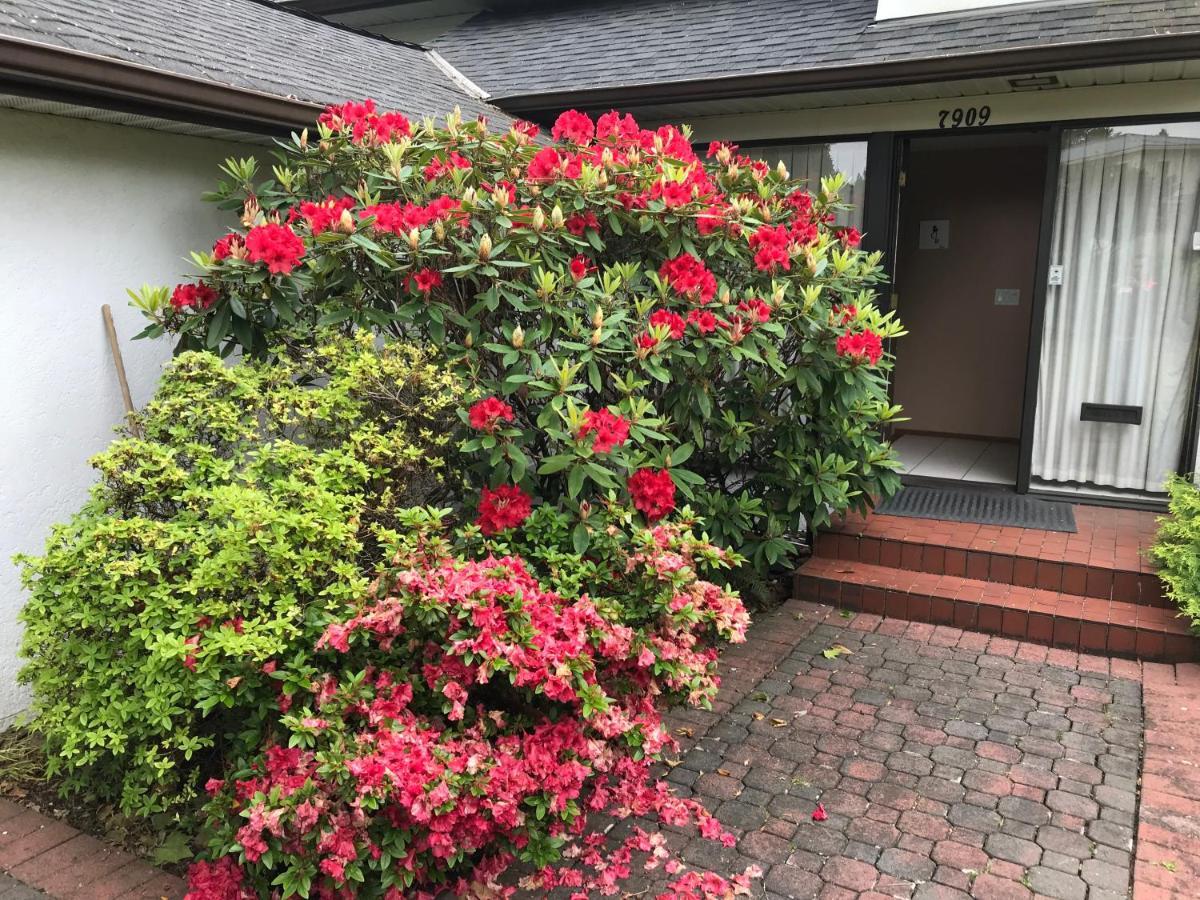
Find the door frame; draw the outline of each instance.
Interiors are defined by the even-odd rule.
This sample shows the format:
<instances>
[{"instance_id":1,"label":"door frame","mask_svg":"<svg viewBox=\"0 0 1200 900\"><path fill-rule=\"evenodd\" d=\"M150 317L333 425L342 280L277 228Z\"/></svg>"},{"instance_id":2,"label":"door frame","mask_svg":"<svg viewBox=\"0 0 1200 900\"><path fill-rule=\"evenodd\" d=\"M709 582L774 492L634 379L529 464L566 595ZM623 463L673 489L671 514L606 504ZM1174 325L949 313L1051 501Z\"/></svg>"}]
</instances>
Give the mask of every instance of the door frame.
<instances>
[{"instance_id":1,"label":"door frame","mask_svg":"<svg viewBox=\"0 0 1200 900\"><path fill-rule=\"evenodd\" d=\"M990 128L938 129L883 133L870 136L868 147L867 190L864 206L864 230L869 235L873 227L886 236L870 249L884 250L884 270L892 290L887 309L896 309L897 273L897 252L903 188L901 182L908 153L908 143L914 138L943 137L947 140L988 133L1026 133L1043 137L1045 162L1039 230L1034 262L1034 275L1018 446L1018 468L1014 487L1017 493L1029 493L1031 479L1032 443L1046 299L1062 129L1060 125L1045 123L1018 123ZM884 190L872 190L871 174L886 177ZM877 168L872 168L872 152L879 143L881 160ZM894 389L894 381L889 384L889 396Z\"/></svg>"}]
</instances>

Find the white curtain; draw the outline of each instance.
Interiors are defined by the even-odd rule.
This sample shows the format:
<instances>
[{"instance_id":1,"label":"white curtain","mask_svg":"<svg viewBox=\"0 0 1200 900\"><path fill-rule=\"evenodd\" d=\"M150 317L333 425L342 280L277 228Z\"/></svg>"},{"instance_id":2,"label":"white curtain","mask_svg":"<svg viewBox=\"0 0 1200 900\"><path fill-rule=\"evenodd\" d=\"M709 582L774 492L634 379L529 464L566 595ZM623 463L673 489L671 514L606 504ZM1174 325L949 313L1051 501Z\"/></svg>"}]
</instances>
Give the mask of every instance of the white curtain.
<instances>
[{"instance_id":1,"label":"white curtain","mask_svg":"<svg viewBox=\"0 0 1200 900\"><path fill-rule=\"evenodd\" d=\"M752 158L763 160L774 166L781 160L788 169L792 177L805 181L807 190L814 193L820 190L820 178L839 172L845 176L845 183L839 194L841 200L852 207L837 215L837 224L862 229L865 188L867 145L864 141L757 146L742 146L743 153Z\"/></svg>"},{"instance_id":2,"label":"white curtain","mask_svg":"<svg viewBox=\"0 0 1200 900\"><path fill-rule=\"evenodd\" d=\"M1193 250L1193 234L1200 229L1197 204L1200 185L1200 126L1189 124L1082 129L1064 133L1051 264L1063 265L1062 286L1048 286L1034 437L1032 474L1035 479L1150 492L1160 492L1167 474L1179 468L1200 320L1200 252ZM1079 421L1084 402L1142 406L1141 425Z\"/></svg>"}]
</instances>

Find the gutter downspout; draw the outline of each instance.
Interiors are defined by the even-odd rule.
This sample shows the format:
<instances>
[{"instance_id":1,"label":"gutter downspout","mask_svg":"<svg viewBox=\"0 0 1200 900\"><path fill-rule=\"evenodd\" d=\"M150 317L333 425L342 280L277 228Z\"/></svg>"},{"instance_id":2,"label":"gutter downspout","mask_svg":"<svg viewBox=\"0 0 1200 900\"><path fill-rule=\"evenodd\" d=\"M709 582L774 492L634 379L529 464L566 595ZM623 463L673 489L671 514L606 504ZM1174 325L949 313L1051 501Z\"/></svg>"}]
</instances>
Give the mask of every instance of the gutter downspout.
<instances>
[{"instance_id":1,"label":"gutter downspout","mask_svg":"<svg viewBox=\"0 0 1200 900\"><path fill-rule=\"evenodd\" d=\"M323 105L218 83L138 64L0 34L0 89L12 93L64 101L87 101L88 105L257 133L276 133L310 125L323 109Z\"/></svg>"}]
</instances>

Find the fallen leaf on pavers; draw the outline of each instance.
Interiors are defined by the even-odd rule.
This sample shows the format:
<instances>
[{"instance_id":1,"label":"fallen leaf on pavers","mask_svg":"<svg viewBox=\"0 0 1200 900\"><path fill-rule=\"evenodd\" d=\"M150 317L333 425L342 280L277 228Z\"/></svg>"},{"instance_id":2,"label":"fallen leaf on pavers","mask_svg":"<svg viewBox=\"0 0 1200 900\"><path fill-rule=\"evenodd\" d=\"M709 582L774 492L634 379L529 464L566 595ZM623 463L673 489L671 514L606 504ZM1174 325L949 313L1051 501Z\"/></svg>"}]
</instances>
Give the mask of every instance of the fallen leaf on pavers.
<instances>
[{"instance_id":1,"label":"fallen leaf on pavers","mask_svg":"<svg viewBox=\"0 0 1200 900\"><path fill-rule=\"evenodd\" d=\"M681 759L672 759L663 757L663 761L669 768L674 768L680 765L682 761Z\"/></svg>"},{"instance_id":2,"label":"fallen leaf on pavers","mask_svg":"<svg viewBox=\"0 0 1200 900\"><path fill-rule=\"evenodd\" d=\"M731 772L728 770L719 767L716 771L719 775L726 777L732 777Z\"/></svg>"},{"instance_id":3,"label":"fallen leaf on pavers","mask_svg":"<svg viewBox=\"0 0 1200 900\"><path fill-rule=\"evenodd\" d=\"M765 718L765 714L759 712L755 712L751 715L756 721L760 721Z\"/></svg>"},{"instance_id":4,"label":"fallen leaf on pavers","mask_svg":"<svg viewBox=\"0 0 1200 900\"><path fill-rule=\"evenodd\" d=\"M676 730L676 734L685 737L689 737L689 738L694 736L694 729L689 727L681 727Z\"/></svg>"},{"instance_id":5,"label":"fallen leaf on pavers","mask_svg":"<svg viewBox=\"0 0 1200 900\"><path fill-rule=\"evenodd\" d=\"M840 616L846 619L850 619L854 617L854 612L850 610L840 610Z\"/></svg>"},{"instance_id":6,"label":"fallen leaf on pavers","mask_svg":"<svg viewBox=\"0 0 1200 900\"><path fill-rule=\"evenodd\" d=\"M1159 861L1157 864L1166 870L1170 872L1175 872L1177 868L1177 864L1173 861Z\"/></svg>"},{"instance_id":7,"label":"fallen leaf on pavers","mask_svg":"<svg viewBox=\"0 0 1200 900\"><path fill-rule=\"evenodd\" d=\"M813 812L811 817L814 822L821 822L827 820L828 816L822 804L819 803Z\"/></svg>"},{"instance_id":8,"label":"fallen leaf on pavers","mask_svg":"<svg viewBox=\"0 0 1200 900\"><path fill-rule=\"evenodd\" d=\"M768 702L770 698L764 691L756 691L750 695L750 699L757 702Z\"/></svg>"},{"instance_id":9,"label":"fallen leaf on pavers","mask_svg":"<svg viewBox=\"0 0 1200 900\"><path fill-rule=\"evenodd\" d=\"M823 651L823 656L828 659L835 659L842 655L850 655L853 651L841 644L835 644Z\"/></svg>"},{"instance_id":10,"label":"fallen leaf on pavers","mask_svg":"<svg viewBox=\"0 0 1200 900\"><path fill-rule=\"evenodd\" d=\"M784 727L788 724L786 720L781 719L777 718L772 718L771 722L774 727Z\"/></svg>"}]
</instances>

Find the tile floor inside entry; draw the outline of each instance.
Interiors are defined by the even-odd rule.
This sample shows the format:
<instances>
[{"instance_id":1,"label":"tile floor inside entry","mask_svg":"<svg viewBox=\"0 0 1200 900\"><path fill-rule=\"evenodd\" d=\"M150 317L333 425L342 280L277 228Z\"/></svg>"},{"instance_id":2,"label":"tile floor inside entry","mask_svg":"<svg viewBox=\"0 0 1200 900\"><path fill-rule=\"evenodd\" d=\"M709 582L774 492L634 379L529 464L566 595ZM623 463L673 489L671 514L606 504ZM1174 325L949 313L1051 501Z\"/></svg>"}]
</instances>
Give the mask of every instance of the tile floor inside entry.
<instances>
[{"instance_id":1,"label":"tile floor inside entry","mask_svg":"<svg viewBox=\"0 0 1200 900\"><path fill-rule=\"evenodd\" d=\"M693 867L731 874L756 864L765 871L752 896L763 898L962 900L1121 900L1130 890L1143 710L1136 664L1109 668L1109 661L952 629L865 616L846 618L825 606L793 601L756 623L748 644L723 665L725 686L713 712L686 712L678 722L691 743L667 776L681 793L697 795L740 840L731 849L668 829L668 840ZM663 876L639 876L632 889L653 898ZM851 651L829 660L821 652L837 643ZM825 822L811 820L818 801L829 814Z\"/></svg>"},{"instance_id":2,"label":"tile floor inside entry","mask_svg":"<svg viewBox=\"0 0 1200 900\"><path fill-rule=\"evenodd\" d=\"M904 467L904 474L923 477L1012 486L1016 481L1019 448L1016 443L964 438L906 434L897 439L893 446Z\"/></svg>"}]
</instances>

